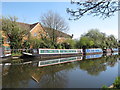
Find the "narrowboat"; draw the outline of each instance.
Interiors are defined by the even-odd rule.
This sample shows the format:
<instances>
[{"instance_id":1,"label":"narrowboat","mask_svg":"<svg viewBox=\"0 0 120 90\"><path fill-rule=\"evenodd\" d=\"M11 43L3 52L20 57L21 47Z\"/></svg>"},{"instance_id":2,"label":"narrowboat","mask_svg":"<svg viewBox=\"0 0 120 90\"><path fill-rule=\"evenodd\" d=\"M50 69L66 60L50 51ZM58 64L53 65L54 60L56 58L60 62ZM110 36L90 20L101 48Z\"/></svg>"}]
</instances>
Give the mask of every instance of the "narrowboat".
<instances>
[{"instance_id":1,"label":"narrowboat","mask_svg":"<svg viewBox=\"0 0 120 90\"><path fill-rule=\"evenodd\" d=\"M112 49L103 49L103 53L112 53Z\"/></svg>"},{"instance_id":2,"label":"narrowboat","mask_svg":"<svg viewBox=\"0 0 120 90\"><path fill-rule=\"evenodd\" d=\"M92 48L90 49L85 49L84 51L84 55L93 54L102 54L103 52L104 51L100 48Z\"/></svg>"},{"instance_id":3,"label":"narrowboat","mask_svg":"<svg viewBox=\"0 0 120 90\"><path fill-rule=\"evenodd\" d=\"M52 65L58 64L71 62L75 61L79 61L82 60L82 56L78 57L73 57L65 58L55 59L51 60L39 61L38 67L40 67Z\"/></svg>"},{"instance_id":4,"label":"narrowboat","mask_svg":"<svg viewBox=\"0 0 120 90\"><path fill-rule=\"evenodd\" d=\"M9 45L10 41L6 34L2 31L0 31L1 38L0 39L0 56L1 58L5 58L11 56L11 52L10 45L10 43Z\"/></svg>"},{"instance_id":5,"label":"narrowboat","mask_svg":"<svg viewBox=\"0 0 120 90\"><path fill-rule=\"evenodd\" d=\"M112 54L114 52L118 52L120 50L117 48L112 48Z\"/></svg>"},{"instance_id":6,"label":"narrowboat","mask_svg":"<svg viewBox=\"0 0 120 90\"><path fill-rule=\"evenodd\" d=\"M10 57L11 55L11 51L10 46L6 45L5 45L1 47L0 48L0 57L3 58Z\"/></svg>"},{"instance_id":7,"label":"narrowboat","mask_svg":"<svg viewBox=\"0 0 120 90\"><path fill-rule=\"evenodd\" d=\"M117 52L113 52L112 55L119 55L119 53Z\"/></svg>"},{"instance_id":8,"label":"narrowboat","mask_svg":"<svg viewBox=\"0 0 120 90\"><path fill-rule=\"evenodd\" d=\"M112 55L112 53L106 53L103 55L108 56Z\"/></svg>"},{"instance_id":9,"label":"narrowboat","mask_svg":"<svg viewBox=\"0 0 120 90\"><path fill-rule=\"evenodd\" d=\"M68 57L78 55L82 55L83 54L83 50L81 49L31 49L30 52L29 50L27 54L27 52L23 52L23 56L26 56L24 57L29 56L34 57L47 58L54 58L58 57L56 58L61 57Z\"/></svg>"}]
</instances>

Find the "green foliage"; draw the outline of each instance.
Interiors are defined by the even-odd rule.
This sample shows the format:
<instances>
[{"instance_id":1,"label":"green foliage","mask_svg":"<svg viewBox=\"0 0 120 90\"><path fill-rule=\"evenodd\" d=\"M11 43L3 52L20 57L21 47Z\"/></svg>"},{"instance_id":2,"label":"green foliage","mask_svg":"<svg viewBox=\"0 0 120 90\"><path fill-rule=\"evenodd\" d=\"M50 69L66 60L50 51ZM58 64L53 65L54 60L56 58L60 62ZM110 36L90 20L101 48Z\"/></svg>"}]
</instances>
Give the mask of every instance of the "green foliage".
<instances>
[{"instance_id":1,"label":"green foliage","mask_svg":"<svg viewBox=\"0 0 120 90\"><path fill-rule=\"evenodd\" d=\"M105 85L103 85L102 88L109 88Z\"/></svg>"},{"instance_id":2,"label":"green foliage","mask_svg":"<svg viewBox=\"0 0 120 90\"><path fill-rule=\"evenodd\" d=\"M120 89L120 75L118 78L117 76L113 84L113 89ZM104 85L102 88L105 89L105 88L110 89L108 87Z\"/></svg>"},{"instance_id":3,"label":"green foliage","mask_svg":"<svg viewBox=\"0 0 120 90\"><path fill-rule=\"evenodd\" d=\"M74 49L75 47L75 40L69 39L65 40L62 44L62 47L66 49Z\"/></svg>"},{"instance_id":4,"label":"green foliage","mask_svg":"<svg viewBox=\"0 0 120 90\"><path fill-rule=\"evenodd\" d=\"M81 37L79 41L76 42L76 47L79 48L89 48L93 46L94 45L94 41L92 39L85 36Z\"/></svg>"},{"instance_id":5,"label":"green foliage","mask_svg":"<svg viewBox=\"0 0 120 90\"><path fill-rule=\"evenodd\" d=\"M106 34L101 32L97 29L91 29L93 30L89 30L87 34L86 32L85 34L81 36L80 40L79 41L78 40L76 44L77 48L103 48L101 49L108 48L117 48L118 47L118 43L116 38L112 35L108 36L106 36Z\"/></svg>"},{"instance_id":6,"label":"green foliage","mask_svg":"<svg viewBox=\"0 0 120 90\"><path fill-rule=\"evenodd\" d=\"M19 52L16 53L12 53L12 56L21 56L23 54Z\"/></svg>"},{"instance_id":7,"label":"green foliage","mask_svg":"<svg viewBox=\"0 0 120 90\"><path fill-rule=\"evenodd\" d=\"M114 86L114 88L120 88L120 77L117 77L113 84Z\"/></svg>"},{"instance_id":8,"label":"green foliage","mask_svg":"<svg viewBox=\"0 0 120 90\"><path fill-rule=\"evenodd\" d=\"M25 40L23 43L23 45L25 49L29 49L30 47L30 41L29 40Z\"/></svg>"},{"instance_id":9,"label":"green foliage","mask_svg":"<svg viewBox=\"0 0 120 90\"><path fill-rule=\"evenodd\" d=\"M44 42L40 39L34 38L33 38L29 40L30 44L32 47L33 48L44 48L45 46Z\"/></svg>"},{"instance_id":10,"label":"green foliage","mask_svg":"<svg viewBox=\"0 0 120 90\"><path fill-rule=\"evenodd\" d=\"M2 44L2 38L3 40L2 36L2 32L0 30L0 47Z\"/></svg>"},{"instance_id":11,"label":"green foliage","mask_svg":"<svg viewBox=\"0 0 120 90\"><path fill-rule=\"evenodd\" d=\"M55 45L52 44L52 40L50 38L42 37L41 39L37 38L29 38L28 40L24 41L24 45L23 43L24 48L28 49L31 48L55 48L56 43Z\"/></svg>"},{"instance_id":12,"label":"green foliage","mask_svg":"<svg viewBox=\"0 0 120 90\"><path fill-rule=\"evenodd\" d=\"M17 22L16 23L17 19L16 17L3 17L2 20L2 29L8 37L10 41L11 50L12 49L17 49L22 48L22 42L23 38L26 34L27 32L28 34L28 29L25 27L23 27L19 26Z\"/></svg>"}]
</instances>

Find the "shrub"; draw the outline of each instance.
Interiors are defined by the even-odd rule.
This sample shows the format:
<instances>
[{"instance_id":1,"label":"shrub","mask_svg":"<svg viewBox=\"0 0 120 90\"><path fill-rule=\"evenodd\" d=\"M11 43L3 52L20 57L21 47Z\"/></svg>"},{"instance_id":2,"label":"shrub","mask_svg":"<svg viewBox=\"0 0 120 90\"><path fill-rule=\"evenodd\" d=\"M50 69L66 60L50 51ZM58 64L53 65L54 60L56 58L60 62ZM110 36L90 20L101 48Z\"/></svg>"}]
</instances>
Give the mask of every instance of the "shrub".
<instances>
[{"instance_id":1,"label":"shrub","mask_svg":"<svg viewBox=\"0 0 120 90\"><path fill-rule=\"evenodd\" d=\"M114 88L120 88L120 77L117 77L113 84L114 86Z\"/></svg>"}]
</instances>

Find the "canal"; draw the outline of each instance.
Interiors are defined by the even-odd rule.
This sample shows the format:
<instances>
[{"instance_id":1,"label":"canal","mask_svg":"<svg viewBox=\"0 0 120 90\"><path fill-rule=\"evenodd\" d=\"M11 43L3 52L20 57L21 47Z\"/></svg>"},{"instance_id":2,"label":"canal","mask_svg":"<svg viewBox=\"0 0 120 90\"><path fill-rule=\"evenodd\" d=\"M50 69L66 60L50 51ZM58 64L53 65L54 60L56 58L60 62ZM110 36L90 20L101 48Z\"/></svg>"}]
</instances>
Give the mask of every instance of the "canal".
<instances>
[{"instance_id":1,"label":"canal","mask_svg":"<svg viewBox=\"0 0 120 90\"><path fill-rule=\"evenodd\" d=\"M37 60L35 59L29 62L25 61L27 60L18 59L19 62L3 63L2 66L2 84L3 88L100 88L104 85L109 86L113 83L115 79L118 75L118 66L120 63L119 56L120 58L120 56L114 53L115 54L108 54L104 56L102 55L90 55L82 57L82 61L81 59L77 61L66 63L59 64L55 65L51 65L43 67L39 67L39 60ZM66 60L68 58L67 56Z\"/></svg>"}]
</instances>

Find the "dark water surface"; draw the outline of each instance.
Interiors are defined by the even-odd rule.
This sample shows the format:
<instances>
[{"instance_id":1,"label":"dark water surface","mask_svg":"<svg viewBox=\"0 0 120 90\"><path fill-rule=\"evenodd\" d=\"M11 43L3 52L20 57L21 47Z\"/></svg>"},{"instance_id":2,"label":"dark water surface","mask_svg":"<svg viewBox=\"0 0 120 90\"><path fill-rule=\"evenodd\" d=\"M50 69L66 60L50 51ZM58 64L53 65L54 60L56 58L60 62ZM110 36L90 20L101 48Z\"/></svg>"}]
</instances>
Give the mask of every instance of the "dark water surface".
<instances>
[{"instance_id":1,"label":"dark water surface","mask_svg":"<svg viewBox=\"0 0 120 90\"><path fill-rule=\"evenodd\" d=\"M97 55L91 55L83 57L83 59L79 61L75 61L73 62L55 65L43 67L38 67L39 65L38 66L39 61L27 63L21 64L14 64L14 63L11 65L7 64L1 65L3 66L3 70L2 74L3 74L2 78L3 88L100 88L104 85L110 86L118 75L118 64L120 64L119 58L120 56L118 55L110 55L108 54L107 56Z\"/></svg>"}]
</instances>

